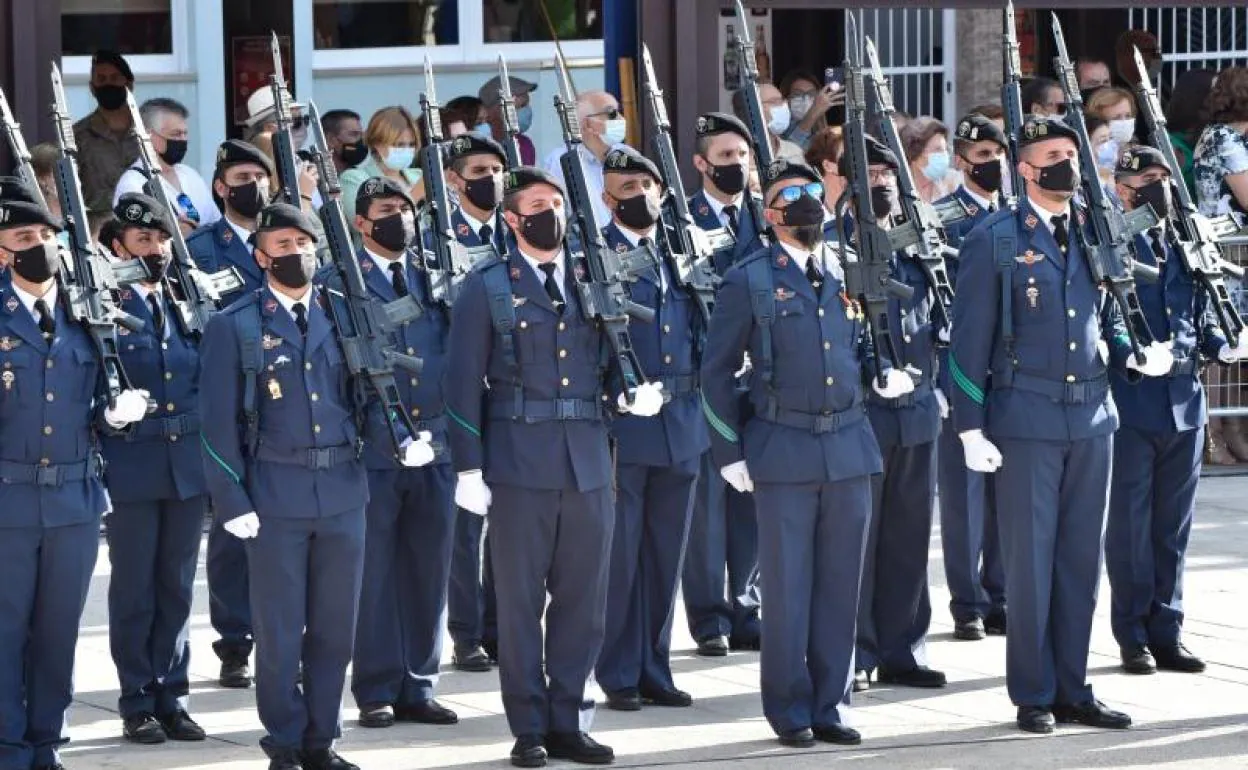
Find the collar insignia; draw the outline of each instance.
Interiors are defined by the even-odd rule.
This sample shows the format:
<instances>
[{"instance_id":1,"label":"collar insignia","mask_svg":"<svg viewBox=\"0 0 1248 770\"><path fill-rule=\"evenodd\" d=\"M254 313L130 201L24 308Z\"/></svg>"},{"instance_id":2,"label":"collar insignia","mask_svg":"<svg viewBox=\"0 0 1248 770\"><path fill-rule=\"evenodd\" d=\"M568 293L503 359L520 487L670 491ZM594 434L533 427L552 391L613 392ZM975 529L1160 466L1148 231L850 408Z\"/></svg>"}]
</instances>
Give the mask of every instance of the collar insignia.
<instances>
[{"instance_id":1,"label":"collar insignia","mask_svg":"<svg viewBox=\"0 0 1248 770\"><path fill-rule=\"evenodd\" d=\"M7 301L5 305L6 309L10 312L15 312L19 306L20 302L15 296L11 296Z\"/></svg>"},{"instance_id":2,"label":"collar insignia","mask_svg":"<svg viewBox=\"0 0 1248 770\"><path fill-rule=\"evenodd\" d=\"M1024 225L1029 229L1034 229L1039 222L1038 218L1033 214L1028 214L1024 221Z\"/></svg>"},{"instance_id":3,"label":"collar insignia","mask_svg":"<svg viewBox=\"0 0 1248 770\"><path fill-rule=\"evenodd\" d=\"M291 363L291 358L283 353L275 358L272 366L274 367L283 366ZM278 340L279 345L281 340Z\"/></svg>"},{"instance_id":4,"label":"collar insignia","mask_svg":"<svg viewBox=\"0 0 1248 770\"><path fill-rule=\"evenodd\" d=\"M971 203L966 206L967 211L970 216L974 216L978 213L979 209L978 205Z\"/></svg>"},{"instance_id":5,"label":"collar insignia","mask_svg":"<svg viewBox=\"0 0 1248 770\"><path fill-rule=\"evenodd\" d=\"M782 268L787 266L789 259L787 255L782 253L776 257L776 265Z\"/></svg>"},{"instance_id":6,"label":"collar insignia","mask_svg":"<svg viewBox=\"0 0 1248 770\"><path fill-rule=\"evenodd\" d=\"M574 267L574 272L575 278L579 281L583 281L586 274L585 269L582 265L578 264Z\"/></svg>"},{"instance_id":7,"label":"collar insignia","mask_svg":"<svg viewBox=\"0 0 1248 770\"><path fill-rule=\"evenodd\" d=\"M278 302L274 299L271 298L265 301L264 310L267 314L271 314L275 312L278 307Z\"/></svg>"},{"instance_id":8,"label":"collar insignia","mask_svg":"<svg viewBox=\"0 0 1248 770\"><path fill-rule=\"evenodd\" d=\"M277 348L282 344L283 340L279 337L268 334L262 336L262 346L264 350L272 350Z\"/></svg>"},{"instance_id":9,"label":"collar insignia","mask_svg":"<svg viewBox=\"0 0 1248 770\"><path fill-rule=\"evenodd\" d=\"M520 270L516 267L512 267L510 271L510 279L513 281L519 281L521 276Z\"/></svg>"},{"instance_id":10,"label":"collar insignia","mask_svg":"<svg viewBox=\"0 0 1248 770\"><path fill-rule=\"evenodd\" d=\"M361 266L364 272L371 272L374 266L374 261L370 258L361 260Z\"/></svg>"},{"instance_id":11,"label":"collar insignia","mask_svg":"<svg viewBox=\"0 0 1248 770\"><path fill-rule=\"evenodd\" d=\"M234 231L227 226L222 232L221 236L223 241L228 244L232 241L235 236Z\"/></svg>"},{"instance_id":12,"label":"collar insignia","mask_svg":"<svg viewBox=\"0 0 1248 770\"><path fill-rule=\"evenodd\" d=\"M469 225L466 223L460 223L457 228L457 231L460 236L467 236L471 231Z\"/></svg>"},{"instance_id":13,"label":"collar insignia","mask_svg":"<svg viewBox=\"0 0 1248 770\"><path fill-rule=\"evenodd\" d=\"M128 289L123 289L119 292L121 301L131 301L133 298L132 290Z\"/></svg>"},{"instance_id":14,"label":"collar insignia","mask_svg":"<svg viewBox=\"0 0 1248 770\"><path fill-rule=\"evenodd\" d=\"M1082 210L1076 210L1076 215L1079 225L1082 226L1085 224L1085 216Z\"/></svg>"},{"instance_id":15,"label":"collar insignia","mask_svg":"<svg viewBox=\"0 0 1248 770\"><path fill-rule=\"evenodd\" d=\"M615 249L617 253L624 253L628 251L628 246L624 243L618 243Z\"/></svg>"},{"instance_id":16,"label":"collar insignia","mask_svg":"<svg viewBox=\"0 0 1248 770\"><path fill-rule=\"evenodd\" d=\"M700 216L709 216L711 212L709 206L705 203L699 204L698 212Z\"/></svg>"}]
</instances>

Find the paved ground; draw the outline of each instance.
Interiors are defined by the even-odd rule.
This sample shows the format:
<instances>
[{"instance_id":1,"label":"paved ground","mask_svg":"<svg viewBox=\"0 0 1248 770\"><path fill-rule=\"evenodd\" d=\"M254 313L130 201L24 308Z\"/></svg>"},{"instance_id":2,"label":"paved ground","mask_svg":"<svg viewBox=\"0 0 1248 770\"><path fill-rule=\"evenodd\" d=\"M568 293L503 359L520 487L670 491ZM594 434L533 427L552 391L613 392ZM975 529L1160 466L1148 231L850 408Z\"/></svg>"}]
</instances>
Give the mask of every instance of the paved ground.
<instances>
[{"instance_id":1,"label":"paved ground","mask_svg":"<svg viewBox=\"0 0 1248 770\"><path fill-rule=\"evenodd\" d=\"M697 658L680 616L674 646L677 684L695 696L693 709L648 709L632 715L600 710L594 736L616 748L619 766L770 768L852 767L927 768L1248 767L1248 478L1220 478L1202 481L1199 514L1189 557L1187 642L1212 664L1204 676L1162 674L1130 678L1117 672L1117 658L1106 615L1108 584L1103 586L1089 670L1099 698L1134 715L1137 728L1118 734L1069 727L1050 737L1024 736L1012 728L1013 712L1004 687L1004 641L958 642L951 639L937 531L931 545L934 620L930 642L930 660L949 674L950 687L936 692L878 688L856 701L852 717L866 738L862 747L789 750L778 747L760 713L757 654L735 654L715 662ZM136 747L120 740L115 673L108 652L106 595L109 567L103 545L78 651L78 696L66 761L69 768L260 769L266 766L256 743L261 734L251 691L222 690L215 685L216 666L201 567L193 618L192 713L211 734L206 744ZM349 697L342 752L367 770L402 770L431 767L502 768L510 745L495 674L452 672L448 666L439 688L441 701L459 712L462 721L455 727L400 726L386 730L359 729Z\"/></svg>"}]
</instances>

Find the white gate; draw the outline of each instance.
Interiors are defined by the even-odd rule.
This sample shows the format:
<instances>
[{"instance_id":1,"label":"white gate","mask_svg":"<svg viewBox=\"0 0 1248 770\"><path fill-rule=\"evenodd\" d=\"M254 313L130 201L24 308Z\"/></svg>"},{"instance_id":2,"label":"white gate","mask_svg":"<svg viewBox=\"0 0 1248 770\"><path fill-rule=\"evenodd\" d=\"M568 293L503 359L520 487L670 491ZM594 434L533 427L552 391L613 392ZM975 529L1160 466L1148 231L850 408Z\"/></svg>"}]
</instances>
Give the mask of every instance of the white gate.
<instances>
[{"instance_id":1,"label":"white gate","mask_svg":"<svg viewBox=\"0 0 1248 770\"><path fill-rule=\"evenodd\" d=\"M1208 69L1219 70L1232 66L1248 66L1248 7L1240 6L1234 7L1189 7L1129 8L1129 28L1150 30L1157 38L1164 58L1162 81L1168 87L1172 87L1179 76L1190 69Z\"/></svg>"},{"instance_id":2,"label":"white gate","mask_svg":"<svg viewBox=\"0 0 1248 770\"><path fill-rule=\"evenodd\" d=\"M912 116L927 115L939 118L949 125L957 119L955 82L956 52L955 11L929 8L869 8L846 11L853 14L860 33L870 36L875 43L881 59L880 64L891 85L897 108Z\"/></svg>"}]
</instances>

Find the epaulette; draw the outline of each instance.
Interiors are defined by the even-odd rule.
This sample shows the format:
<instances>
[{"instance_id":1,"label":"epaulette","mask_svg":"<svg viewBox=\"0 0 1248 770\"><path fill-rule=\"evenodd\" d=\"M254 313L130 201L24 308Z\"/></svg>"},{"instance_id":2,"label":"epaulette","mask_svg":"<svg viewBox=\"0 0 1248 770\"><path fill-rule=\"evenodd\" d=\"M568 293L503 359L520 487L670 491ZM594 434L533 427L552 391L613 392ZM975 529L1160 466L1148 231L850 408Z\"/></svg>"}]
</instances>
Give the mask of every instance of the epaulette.
<instances>
[{"instance_id":1,"label":"epaulette","mask_svg":"<svg viewBox=\"0 0 1248 770\"><path fill-rule=\"evenodd\" d=\"M499 255L492 255L482 260L472 267L472 271L476 272L480 272L502 265L508 264L506 260L502 259Z\"/></svg>"},{"instance_id":2,"label":"epaulette","mask_svg":"<svg viewBox=\"0 0 1248 770\"><path fill-rule=\"evenodd\" d=\"M732 267L739 267L751 262L761 259L770 259L771 251L771 246L759 246L761 247L738 260Z\"/></svg>"},{"instance_id":3,"label":"epaulette","mask_svg":"<svg viewBox=\"0 0 1248 770\"><path fill-rule=\"evenodd\" d=\"M250 307L259 303L261 294L263 289L259 288L243 294L228 306L220 311L222 314L233 314L244 308Z\"/></svg>"}]
</instances>

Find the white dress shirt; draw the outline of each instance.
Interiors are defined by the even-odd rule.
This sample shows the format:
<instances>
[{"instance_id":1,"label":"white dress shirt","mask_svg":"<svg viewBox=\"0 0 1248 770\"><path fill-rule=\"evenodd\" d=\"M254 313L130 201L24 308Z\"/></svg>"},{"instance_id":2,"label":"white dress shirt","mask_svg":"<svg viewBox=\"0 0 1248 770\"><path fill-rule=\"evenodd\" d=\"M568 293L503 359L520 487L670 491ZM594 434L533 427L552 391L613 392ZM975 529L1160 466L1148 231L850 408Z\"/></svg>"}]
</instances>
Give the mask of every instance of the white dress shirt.
<instances>
[{"instance_id":1,"label":"white dress shirt","mask_svg":"<svg viewBox=\"0 0 1248 770\"><path fill-rule=\"evenodd\" d=\"M1071 212L1071 207L1069 202L1063 205L1063 211L1052 211L1044 205L1029 196L1028 197L1029 203L1033 209L1038 215L1050 233L1053 234L1055 229L1054 225L1050 219L1054 216L1063 216L1067 218L1067 228L1069 233L1073 225L1070 218Z\"/></svg>"},{"instance_id":2,"label":"white dress shirt","mask_svg":"<svg viewBox=\"0 0 1248 770\"><path fill-rule=\"evenodd\" d=\"M642 238L648 238L654 246L656 255L659 254L659 245L656 239L657 226L652 226L648 232L642 234L638 234L627 228L617 223L617 228L634 249L638 247ZM659 275L659 286L661 291L666 291L669 283L666 267L661 258L656 268Z\"/></svg>"},{"instance_id":3,"label":"white dress shirt","mask_svg":"<svg viewBox=\"0 0 1248 770\"><path fill-rule=\"evenodd\" d=\"M55 280L48 291L41 298L26 292L15 283L11 284L13 291L37 325L39 319L39 314L35 309L35 302L41 299L47 304L49 311L55 314L58 295L58 288Z\"/></svg>"},{"instance_id":4,"label":"white dress shirt","mask_svg":"<svg viewBox=\"0 0 1248 770\"><path fill-rule=\"evenodd\" d=\"M223 217L227 224L250 254L253 252L253 245L251 239L253 232L233 222L227 217Z\"/></svg>"},{"instance_id":5,"label":"white dress shirt","mask_svg":"<svg viewBox=\"0 0 1248 770\"><path fill-rule=\"evenodd\" d=\"M374 263L380 269L389 282L393 285L393 273L390 266L397 263L403 265L403 253L396 259L391 259L377 254L364 246L364 250Z\"/></svg>"},{"instance_id":6,"label":"white dress shirt","mask_svg":"<svg viewBox=\"0 0 1248 770\"><path fill-rule=\"evenodd\" d=\"M560 289L561 294L565 294L566 301L565 267L562 255L557 255L552 262L557 266L554 272L554 277ZM543 263L527 254L521 249L521 255L530 266L537 277L539 284L544 286L546 278L546 274L540 267Z\"/></svg>"},{"instance_id":7,"label":"white dress shirt","mask_svg":"<svg viewBox=\"0 0 1248 770\"><path fill-rule=\"evenodd\" d=\"M161 307L161 311L165 314L165 321L162 339L168 339L169 335L169 328L167 306L163 302L163 292L160 284L156 284L150 287L142 283L136 283L132 286L138 293L141 299L147 304L149 295L155 295Z\"/></svg>"},{"instance_id":8,"label":"white dress shirt","mask_svg":"<svg viewBox=\"0 0 1248 770\"><path fill-rule=\"evenodd\" d=\"M281 291L269 287L271 292L289 315L292 320L295 320L294 305L303 305L305 309L305 318L310 316L310 306L313 296L313 287L311 284L305 288L305 292L300 297L296 298L291 297Z\"/></svg>"},{"instance_id":9,"label":"white dress shirt","mask_svg":"<svg viewBox=\"0 0 1248 770\"><path fill-rule=\"evenodd\" d=\"M737 225L739 226L743 212L744 193L740 193L727 203L721 201L709 193L704 191L704 196L713 213L722 226L728 227L728 222L727 217L724 213L724 208L729 205L733 205L737 207Z\"/></svg>"}]
</instances>

